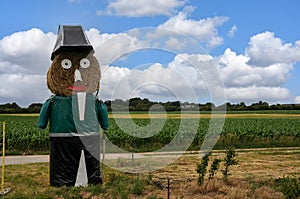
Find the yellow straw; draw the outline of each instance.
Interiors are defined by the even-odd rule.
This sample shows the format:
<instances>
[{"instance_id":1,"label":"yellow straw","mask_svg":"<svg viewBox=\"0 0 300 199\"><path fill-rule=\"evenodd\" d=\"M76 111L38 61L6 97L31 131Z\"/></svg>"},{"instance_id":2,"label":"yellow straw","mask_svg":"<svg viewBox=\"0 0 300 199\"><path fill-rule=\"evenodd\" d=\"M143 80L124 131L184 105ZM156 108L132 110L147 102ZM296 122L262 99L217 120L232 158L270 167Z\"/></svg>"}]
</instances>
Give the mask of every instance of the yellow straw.
<instances>
[{"instance_id":1,"label":"yellow straw","mask_svg":"<svg viewBox=\"0 0 300 199\"><path fill-rule=\"evenodd\" d=\"M2 156L2 184L1 186L3 192L4 190L4 171L5 159L4 161L5 157L5 122L3 122L3 141Z\"/></svg>"}]
</instances>

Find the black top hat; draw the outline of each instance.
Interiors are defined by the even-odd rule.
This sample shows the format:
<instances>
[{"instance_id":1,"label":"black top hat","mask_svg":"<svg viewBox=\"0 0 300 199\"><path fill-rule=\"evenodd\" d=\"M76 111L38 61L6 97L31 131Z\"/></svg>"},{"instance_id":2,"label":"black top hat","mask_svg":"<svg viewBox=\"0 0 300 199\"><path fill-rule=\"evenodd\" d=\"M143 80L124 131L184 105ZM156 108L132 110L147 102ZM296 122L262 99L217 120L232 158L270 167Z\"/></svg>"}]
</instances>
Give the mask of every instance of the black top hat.
<instances>
[{"instance_id":1,"label":"black top hat","mask_svg":"<svg viewBox=\"0 0 300 199\"><path fill-rule=\"evenodd\" d=\"M55 56L61 52L66 51L74 51L85 52L90 53L90 52L94 53L94 50L87 37L83 30L82 26L78 25L59 25L57 39L51 56L51 60L53 60Z\"/></svg>"}]
</instances>

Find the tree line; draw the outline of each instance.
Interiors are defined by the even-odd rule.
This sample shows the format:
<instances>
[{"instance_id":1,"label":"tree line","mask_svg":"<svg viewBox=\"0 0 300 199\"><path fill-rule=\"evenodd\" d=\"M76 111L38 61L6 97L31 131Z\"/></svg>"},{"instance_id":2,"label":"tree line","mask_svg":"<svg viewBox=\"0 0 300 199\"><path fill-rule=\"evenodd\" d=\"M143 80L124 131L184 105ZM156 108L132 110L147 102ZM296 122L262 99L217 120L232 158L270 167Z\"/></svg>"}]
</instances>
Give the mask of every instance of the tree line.
<instances>
[{"instance_id":1,"label":"tree line","mask_svg":"<svg viewBox=\"0 0 300 199\"><path fill-rule=\"evenodd\" d=\"M0 104L0 113L6 113L10 114L11 113L39 113L42 106L42 104L40 103L33 103L27 107L25 108L20 107L16 102L14 102L12 103Z\"/></svg>"},{"instance_id":2,"label":"tree line","mask_svg":"<svg viewBox=\"0 0 300 199\"><path fill-rule=\"evenodd\" d=\"M251 105L247 105L243 102L235 104L227 103L216 107L213 103L209 102L205 103L206 104L175 101L161 102L153 102L147 99L136 98L132 98L128 100L123 100L119 99L103 101L107 106L109 112L114 111L127 111L129 106L129 111L149 111L149 109L153 111L159 111L163 110L170 111L199 111L224 110L225 107L227 111L248 111L271 110L300 110L300 104L273 104L271 105L266 102L260 101L256 103L252 103ZM39 113L43 103L31 103L28 107L24 108L19 106L16 102L11 103L0 104L0 113Z\"/></svg>"}]
</instances>

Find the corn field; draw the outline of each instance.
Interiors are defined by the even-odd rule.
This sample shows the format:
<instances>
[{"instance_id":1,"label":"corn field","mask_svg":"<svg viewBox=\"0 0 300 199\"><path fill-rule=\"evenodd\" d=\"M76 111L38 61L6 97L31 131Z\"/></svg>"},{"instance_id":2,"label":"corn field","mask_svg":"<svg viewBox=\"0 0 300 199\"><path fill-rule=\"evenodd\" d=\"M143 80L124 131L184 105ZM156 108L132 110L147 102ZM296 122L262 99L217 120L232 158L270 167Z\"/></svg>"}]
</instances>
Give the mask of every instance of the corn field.
<instances>
[{"instance_id":1,"label":"corn field","mask_svg":"<svg viewBox=\"0 0 300 199\"><path fill-rule=\"evenodd\" d=\"M229 146L240 148L273 147L300 146L300 123L298 117L291 117L285 116L283 117L226 117L221 135L215 147L217 149L222 149ZM110 127L107 133L108 139L116 145L124 149L137 152L142 151L153 151L158 149L169 143L176 135L180 127L181 119L167 118L162 127L141 130L138 128L132 128L130 133L122 129L113 118L110 118ZM37 127L38 116L34 115L23 116L13 115L0 115L1 137L2 140L2 122L6 122L6 149L11 152L16 151L23 153L31 153L40 151L44 152L48 152L49 136L49 128L42 130ZM191 144L190 149L199 149L209 126L210 118L200 118L199 125L195 132L191 132L188 124L184 129L178 142L180 146L180 140L193 136L194 140ZM150 123L150 119L140 118L134 118L135 127L141 127L146 126ZM129 121L131 119L122 118L123 122Z\"/></svg>"}]
</instances>

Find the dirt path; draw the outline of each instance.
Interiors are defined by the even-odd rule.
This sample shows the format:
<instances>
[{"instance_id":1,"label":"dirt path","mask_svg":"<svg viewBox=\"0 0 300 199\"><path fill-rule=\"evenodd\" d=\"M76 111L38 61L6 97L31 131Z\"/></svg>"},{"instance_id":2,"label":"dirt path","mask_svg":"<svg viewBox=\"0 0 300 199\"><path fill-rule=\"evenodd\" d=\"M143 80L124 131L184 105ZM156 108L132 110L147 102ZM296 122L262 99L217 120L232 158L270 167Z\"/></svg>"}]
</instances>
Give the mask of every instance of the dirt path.
<instances>
[{"instance_id":1,"label":"dirt path","mask_svg":"<svg viewBox=\"0 0 300 199\"><path fill-rule=\"evenodd\" d=\"M198 151L194 151L180 152L175 151L173 152L158 152L136 153L111 153L105 154L105 160L110 160L125 159L132 160L132 158L137 159L143 159L148 157L161 159L165 158L169 158L178 157L182 155L185 157L193 157L193 159L200 160L201 156ZM283 147L281 148L267 148L245 149L237 149L236 151L239 155L240 158L245 156L247 157L261 155L271 155L272 158L278 158L280 154L293 154L298 153L298 159L300 162L300 147ZM49 162L49 155L22 155L18 156L5 156L5 165L18 164L25 164L34 163ZM225 150L213 150L212 153L216 156L222 156ZM2 157L0 157L0 161L2 162ZM102 159L102 153L101 156Z\"/></svg>"}]
</instances>

